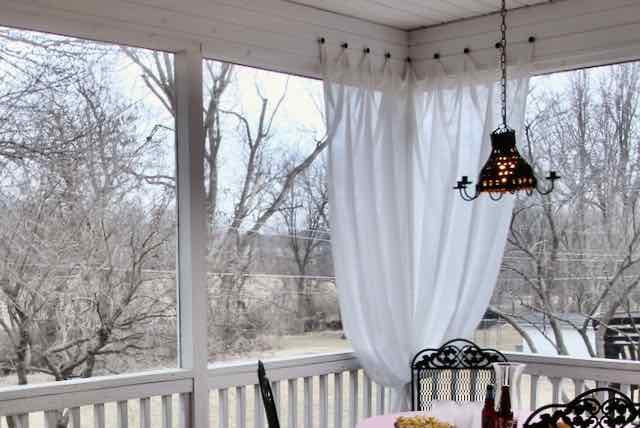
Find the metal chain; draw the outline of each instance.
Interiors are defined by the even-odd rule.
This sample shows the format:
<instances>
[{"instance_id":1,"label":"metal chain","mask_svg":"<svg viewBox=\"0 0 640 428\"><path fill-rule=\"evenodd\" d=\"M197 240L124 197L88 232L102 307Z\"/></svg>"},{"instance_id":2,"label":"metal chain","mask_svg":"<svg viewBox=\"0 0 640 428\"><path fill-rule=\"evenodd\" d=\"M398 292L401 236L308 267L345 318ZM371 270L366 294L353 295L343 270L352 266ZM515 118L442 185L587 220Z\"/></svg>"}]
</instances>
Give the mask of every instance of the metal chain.
<instances>
[{"instance_id":1,"label":"metal chain","mask_svg":"<svg viewBox=\"0 0 640 428\"><path fill-rule=\"evenodd\" d=\"M506 0L502 0L501 17L502 19L500 28L501 34L500 68L501 72L502 106L502 124L505 129L507 128L507 54L506 29L507 31L506 20L507 11L506 6Z\"/></svg>"}]
</instances>

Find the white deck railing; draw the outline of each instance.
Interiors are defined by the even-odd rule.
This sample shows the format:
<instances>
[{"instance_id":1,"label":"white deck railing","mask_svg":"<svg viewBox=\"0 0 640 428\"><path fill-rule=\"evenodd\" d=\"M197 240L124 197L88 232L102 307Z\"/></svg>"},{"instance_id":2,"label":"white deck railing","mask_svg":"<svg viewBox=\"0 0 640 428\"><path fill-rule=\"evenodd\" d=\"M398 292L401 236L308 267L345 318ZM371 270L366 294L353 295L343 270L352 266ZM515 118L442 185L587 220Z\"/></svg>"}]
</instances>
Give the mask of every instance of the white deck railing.
<instances>
[{"instance_id":1,"label":"white deck railing","mask_svg":"<svg viewBox=\"0 0 640 428\"><path fill-rule=\"evenodd\" d=\"M389 408L389 391L370 380L361 368L360 363L351 352L344 352L265 361L265 367L271 381L281 425L288 428L302 427L306 428L325 427L342 428L353 427L360 420L375 414L383 414ZM262 428L266 425L262 403L256 383L256 362L232 364L217 364L209 367L209 386L212 393L214 426L220 428ZM250 404L246 401L248 394L252 395Z\"/></svg>"},{"instance_id":2,"label":"white deck railing","mask_svg":"<svg viewBox=\"0 0 640 428\"><path fill-rule=\"evenodd\" d=\"M0 415L12 415L15 425L19 428L56 428L61 417L68 418L69 426L75 428L90 426L97 428L113 427L128 428L132 419L137 421L140 428L160 427L165 428L190 426L189 419L192 387L193 383L190 371L177 369L129 375L101 377L43 384L11 387L0 390ZM5 418L6 427L10 422Z\"/></svg>"},{"instance_id":3,"label":"white deck railing","mask_svg":"<svg viewBox=\"0 0 640 428\"><path fill-rule=\"evenodd\" d=\"M632 388L640 384L640 362L602 359L587 359L571 357L545 356L532 354L512 353L505 353L509 361L526 363L525 374L522 379L520 387L522 405L531 409L553 402L563 402L587 389L593 388L597 386L608 386L613 385L620 388L625 393L630 394ZM634 399L638 402L638 396Z\"/></svg>"},{"instance_id":4,"label":"white deck railing","mask_svg":"<svg viewBox=\"0 0 640 428\"><path fill-rule=\"evenodd\" d=\"M14 415L15 425L22 428L44 428L55 427L62 414L68 415L70 428L93 427L97 428L138 426L142 428L157 427L191 427L189 419L193 379L189 370L168 370L140 374L86 379L38 385L11 387L0 390L0 416ZM271 380L282 426L288 428L350 428L364 418L389 411L389 391L372 382L363 372L358 361L351 352L344 352L264 361ZM528 364L521 383L522 405L532 409L549 402L565 400L587 388L615 383L628 393L634 385L640 385L640 363L625 361L552 357L514 353L506 353L509 360ZM256 381L256 361L243 363L222 363L211 365L208 371L211 416L210 428L265 428L266 421ZM3 418L2 427L7 426L7 420Z\"/></svg>"}]
</instances>

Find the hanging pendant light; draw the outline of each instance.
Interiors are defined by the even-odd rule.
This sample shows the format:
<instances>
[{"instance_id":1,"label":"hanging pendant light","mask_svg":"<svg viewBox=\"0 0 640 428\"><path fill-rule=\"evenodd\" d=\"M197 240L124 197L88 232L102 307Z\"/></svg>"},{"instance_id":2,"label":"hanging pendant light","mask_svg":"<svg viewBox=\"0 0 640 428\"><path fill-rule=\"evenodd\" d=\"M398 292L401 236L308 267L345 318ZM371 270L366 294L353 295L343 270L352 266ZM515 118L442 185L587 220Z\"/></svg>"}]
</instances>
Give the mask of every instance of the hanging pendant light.
<instances>
[{"instance_id":1,"label":"hanging pendant light","mask_svg":"<svg viewBox=\"0 0 640 428\"><path fill-rule=\"evenodd\" d=\"M462 198L466 201L476 200L482 193L486 193L494 200L500 200L505 193L512 193L524 191L531 195L534 190L543 195L547 195L553 191L555 181L561 178L552 170L546 178L550 183L549 189L540 189L533 169L519 153L516 146L516 132L507 125L507 69L506 52L507 48L506 39L506 1L502 0L501 19L502 17L501 30L500 56L502 125L491 133L491 155L481 170L475 189L475 194L469 194L467 188L473 183L464 175L454 188L459 191Z\"/></svg>"}]
</instances>

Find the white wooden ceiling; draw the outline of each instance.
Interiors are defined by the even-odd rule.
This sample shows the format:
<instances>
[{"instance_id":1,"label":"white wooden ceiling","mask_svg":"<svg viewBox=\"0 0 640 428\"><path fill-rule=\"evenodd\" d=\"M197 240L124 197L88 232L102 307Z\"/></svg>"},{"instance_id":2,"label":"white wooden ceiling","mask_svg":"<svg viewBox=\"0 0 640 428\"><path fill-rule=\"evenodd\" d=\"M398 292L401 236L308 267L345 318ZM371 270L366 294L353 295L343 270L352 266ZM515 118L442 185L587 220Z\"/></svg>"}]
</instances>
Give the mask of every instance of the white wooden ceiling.
<instances>
[{"instance_id":1,"label":"white wooden ceiling","mask_svg":"<svg viewBox=\"0 0 640 428\"><path fill-rule=\"evenodd\" d=\"M404 30L412 30L467 18L479 16L495 12L500 9L501 0L286 0L292 3L296 3L393 27ZM507 5L509 9L529 6L550 1L551 0L507 0Z\"/></svg>"}]
</instances>

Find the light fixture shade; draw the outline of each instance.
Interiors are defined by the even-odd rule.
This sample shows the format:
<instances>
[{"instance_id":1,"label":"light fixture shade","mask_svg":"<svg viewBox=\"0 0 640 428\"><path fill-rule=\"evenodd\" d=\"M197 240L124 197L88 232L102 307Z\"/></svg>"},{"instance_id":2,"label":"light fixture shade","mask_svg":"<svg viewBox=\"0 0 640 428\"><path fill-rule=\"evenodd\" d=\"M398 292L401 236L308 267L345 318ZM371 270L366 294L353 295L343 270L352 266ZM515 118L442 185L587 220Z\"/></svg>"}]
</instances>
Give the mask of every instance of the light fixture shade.
<instances>
[{"instance_id":1,"label":"light fixture shade","mask_svg":"<svg viewBox=\"0 0 640 428\"><path fill-rule=\"evenodd\" d=\"M491 133L491 140L492 150L489 158L480 172L477 187L478 193L514 193L520 191L532 192L537 187L537 181L532 168L521 156L518 151L516 145L516 137L514 129L504 128L500 128Z\"/></svg>"},{"instance_id":2,"label":"light fixture shade","mask_svg":"<svg viewBox=\"0 0 640 428\"><path fill-rule=\"evenodd\" d=\"M501 94L501 109L502 125L491 134L491 154L480 172L474 193L469 193L469 187L472 183L467 176L462 176L453 189L459 192L461 198L465 201L472 201L480 197L483 193L488 194L492 200L497 201L501 199L505 193L515 193L523 190L530 195L536 190L540 195L549 195L554 189L554 184L560 177L555 171L551 171L545 179L551 183L547 189L540 189L532 167L521 157L517 149L515 131L507 126L507 32L506 17L507 13L506 0L502 0L501 15L502 20L500 28L501 40L497 46L500 48Z\"/></svg>"}]
</instances>

